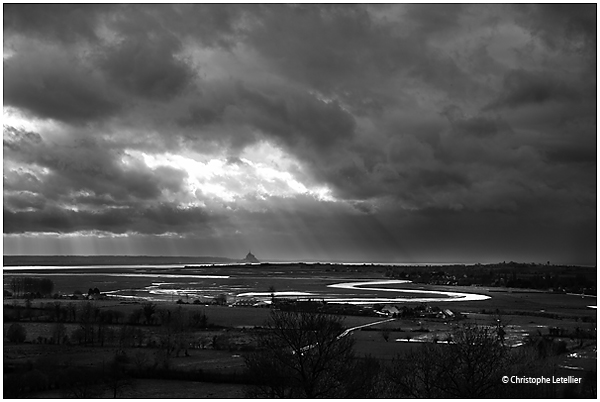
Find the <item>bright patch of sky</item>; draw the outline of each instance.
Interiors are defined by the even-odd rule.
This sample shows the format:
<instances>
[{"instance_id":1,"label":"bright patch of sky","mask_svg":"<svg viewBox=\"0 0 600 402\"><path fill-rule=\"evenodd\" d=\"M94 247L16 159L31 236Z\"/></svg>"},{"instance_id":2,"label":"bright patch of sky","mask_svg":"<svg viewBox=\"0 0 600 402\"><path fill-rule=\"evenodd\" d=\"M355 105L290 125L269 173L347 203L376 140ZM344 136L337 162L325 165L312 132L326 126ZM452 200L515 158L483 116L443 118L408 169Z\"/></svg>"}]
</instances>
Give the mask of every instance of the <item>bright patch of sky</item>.
<instances>
[{"instance_id":1,"label":"bright patch of sky","mask_svg":"<svg viewBox=\"0 0 600 402\"><path fill-rule=\"evenodd\" d=\"M309 195L320 201L336 202L328 187L315 185L302 178L301 165L278 148L264 141L245 149L239 158L229 158L224 155L208 157L193 153L183 154L160 153L154 154L131 150L126 151L122 160L123 164L131 164L133 160L143 161L149 168L154 169L164 166L183 171L187 174L185 194L180 203L182 207L205 206L203 198L209 198L230 203L243 200L249 197L264 199L271 197L293 197L297 195ZM191 197L192 201L185 201Z\"/></svg>"},{"instance_id":2,"label":"bright patch of sky","mask_svg":"<svg viewBox=\"0 0 600 402\"><path fill-rule=\"evenodd\" d=\"M24 116L24 114L17 109L12 107L3 106L3 113L2 120L3 126L13 127L23 129L29 131L39 130L39 123L37 120Z\"/></svg>"}]
</instances>

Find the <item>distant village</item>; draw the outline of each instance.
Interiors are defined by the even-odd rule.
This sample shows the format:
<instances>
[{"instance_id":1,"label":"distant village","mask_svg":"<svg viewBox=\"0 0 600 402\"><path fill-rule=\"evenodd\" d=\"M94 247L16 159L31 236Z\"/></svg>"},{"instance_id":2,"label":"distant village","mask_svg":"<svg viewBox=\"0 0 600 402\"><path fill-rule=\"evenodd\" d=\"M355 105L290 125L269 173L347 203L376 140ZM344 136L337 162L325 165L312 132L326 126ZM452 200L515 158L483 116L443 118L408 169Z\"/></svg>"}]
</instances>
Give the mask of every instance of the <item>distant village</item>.
<instances>
[{"instance_id":1,"label":"distant village","mask_svg":"<svg viewBox=\"0 0 600 402\"><path fill-rule=\"evenodd\" d=\"M448 309L443 309L423 303L412 305L377 304L369 305L356 305L348 303L328 303L322 300L314 299L297 299L271 296L269 301L260 298L232 297L225 294L220 294L212 300L210 304L237 307L272 308L284 311L308 312L355 316L387 317L394 318L423 318L447 320L458 320L464 318L461 314ZM179 299L177 304L190 304ZM200 300L196 299L191 304L201 304Z\"/></svg>"}]
</instances>

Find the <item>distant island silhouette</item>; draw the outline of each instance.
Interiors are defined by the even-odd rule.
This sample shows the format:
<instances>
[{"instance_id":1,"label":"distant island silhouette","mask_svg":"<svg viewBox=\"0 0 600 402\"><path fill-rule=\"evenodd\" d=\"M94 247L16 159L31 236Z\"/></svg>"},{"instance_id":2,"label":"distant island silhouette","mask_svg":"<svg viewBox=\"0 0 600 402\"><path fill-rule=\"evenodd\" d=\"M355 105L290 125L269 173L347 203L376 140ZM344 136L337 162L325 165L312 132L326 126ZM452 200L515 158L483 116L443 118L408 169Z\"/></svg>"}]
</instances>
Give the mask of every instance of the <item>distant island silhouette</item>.
<instances>
[{"instance_id":1,"label":"distant island silhouette","mask_svg":"<svg viewBox=\"0 0 600 402\"><path fill-rule=\"evenodd\" d=\"M245 258L241 261L243 262L252 263L259 263L260 261L249 251Z\"/></svg>"}]
</instances>

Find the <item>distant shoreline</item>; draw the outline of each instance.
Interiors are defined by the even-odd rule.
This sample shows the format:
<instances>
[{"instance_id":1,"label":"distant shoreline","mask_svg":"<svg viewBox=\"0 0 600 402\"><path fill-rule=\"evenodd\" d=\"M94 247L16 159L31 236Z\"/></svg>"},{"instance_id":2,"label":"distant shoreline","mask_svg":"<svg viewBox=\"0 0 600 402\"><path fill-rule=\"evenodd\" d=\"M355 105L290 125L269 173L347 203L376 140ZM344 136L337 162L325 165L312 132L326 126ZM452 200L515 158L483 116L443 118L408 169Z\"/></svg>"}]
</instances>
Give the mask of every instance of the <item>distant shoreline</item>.
<instances>
[{"instance_id":1,"label":"distant shoreline","mask_svg":"<svg viewBox=\"0 0 600 402\"><path fill-rule=\"evenodd\" d=\"M180 256L176 257L170 256L119 256L115 255L111 256L78 256L56 255L38 255L34 256L18 255L20 256L5 255L3 258L3 266L81 266L104 265L156 265L179 264L183 265L194 264L221 263L237 263L241 260L222 257L202 256Z\"/></svg>"},{"instance_id":2,"label":"distant shoreline","mask_svg":"<svg viewBox=\"0 0 600 402\"><path fill-rule=\"evenodd\" d=\"M187 268L192 268L196 265L202 266L208 264L245 265L249 263L241 258L237 259L224 257L206 256L140 256L118 255L74 255L4 255L3 260L3 266L12 267L27 266L31 267L58 266L98 266L103 265L107 266L130 265L181 265ZM371 265L381 267L438 267L463 266L468 267L473 266L493 266L502 265L503 263L428 262L390 262L380 261L374 262L314 261L262 261L254 264L263 266L278 265L282 266L291 265L324 265L367 266ZM577 264L553 264L549 267L561 266L566 267L572 267L593 268L597 265ZM522 263L511 262L508 264L546 266L546 264Z\"/></svg>"}]
</instances>

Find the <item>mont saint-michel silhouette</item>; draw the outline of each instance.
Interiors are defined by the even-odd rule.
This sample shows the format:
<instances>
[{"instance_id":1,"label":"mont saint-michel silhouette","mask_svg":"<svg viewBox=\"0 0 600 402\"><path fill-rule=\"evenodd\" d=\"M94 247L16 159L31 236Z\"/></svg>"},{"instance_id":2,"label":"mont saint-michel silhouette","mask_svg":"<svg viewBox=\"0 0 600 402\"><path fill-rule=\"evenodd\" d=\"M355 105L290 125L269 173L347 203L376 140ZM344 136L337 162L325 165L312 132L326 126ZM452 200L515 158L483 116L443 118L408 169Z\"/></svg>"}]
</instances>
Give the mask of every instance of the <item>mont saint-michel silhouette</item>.
<instances>
[{"instance_id":1,"label":"mont saint-michel silhouette","mask_svg":"<svg viewBox=\"0 0 600 402\"><path fill-rule=\"evenodd\" d=\"M241 261L243 262L252 263L259 263L260 261L249 251L245 258Z\"/></svg>"}]
</instances>

